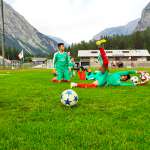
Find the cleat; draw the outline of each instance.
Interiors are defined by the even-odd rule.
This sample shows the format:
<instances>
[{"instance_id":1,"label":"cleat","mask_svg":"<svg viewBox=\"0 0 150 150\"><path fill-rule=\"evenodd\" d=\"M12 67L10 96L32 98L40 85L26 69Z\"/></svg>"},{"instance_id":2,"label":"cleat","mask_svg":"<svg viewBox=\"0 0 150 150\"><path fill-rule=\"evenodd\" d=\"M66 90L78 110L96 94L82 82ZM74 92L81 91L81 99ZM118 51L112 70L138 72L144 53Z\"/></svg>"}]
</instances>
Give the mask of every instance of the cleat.
<instances>
[{"instance_id":1,"label":"cleat","mask_svg":"<svg viewBox=\"0 0 150 150\"><path fill-rule=\"evenodd\" d=\"M96 41L96 45L99 46L102 44L106 43L108 41L106 39L103 39Z\"/></svg>"},{"instance_id":2,"label":"cleat","mask_svg":"<svg viewBox=\"0 0 150 150\"><path fill-rule=\"evenodd\" d=\"M70 88L77 87L77 83L75 83L71 82L70 86L72 87Z\"/></svg>"}]
</instances>

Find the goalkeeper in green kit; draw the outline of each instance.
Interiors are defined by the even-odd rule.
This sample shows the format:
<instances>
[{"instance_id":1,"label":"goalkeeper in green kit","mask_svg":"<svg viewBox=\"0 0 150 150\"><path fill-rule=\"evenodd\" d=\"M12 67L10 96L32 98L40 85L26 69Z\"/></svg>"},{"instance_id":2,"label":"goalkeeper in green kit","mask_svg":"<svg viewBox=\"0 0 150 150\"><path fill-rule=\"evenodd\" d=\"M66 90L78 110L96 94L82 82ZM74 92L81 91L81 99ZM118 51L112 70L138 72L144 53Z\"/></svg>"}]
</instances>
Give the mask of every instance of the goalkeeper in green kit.
<instances>
[{"instance_id":1,"label":"goalkeeper in green kit","mask_svg":"<svg viewBox=\"0 0 150 150\"><path fill-rule=\"evenodd\" d=\"M58 82L56 83L65 82L70 82L69 66L69 60L68 56L69 57L67 53L65 51L64 43L59 43L58 46L59 51L54 54L53 61L53 66L55 71L57 75L56 77L51 80L54 82Z\"/></svg>"}]
</instances>

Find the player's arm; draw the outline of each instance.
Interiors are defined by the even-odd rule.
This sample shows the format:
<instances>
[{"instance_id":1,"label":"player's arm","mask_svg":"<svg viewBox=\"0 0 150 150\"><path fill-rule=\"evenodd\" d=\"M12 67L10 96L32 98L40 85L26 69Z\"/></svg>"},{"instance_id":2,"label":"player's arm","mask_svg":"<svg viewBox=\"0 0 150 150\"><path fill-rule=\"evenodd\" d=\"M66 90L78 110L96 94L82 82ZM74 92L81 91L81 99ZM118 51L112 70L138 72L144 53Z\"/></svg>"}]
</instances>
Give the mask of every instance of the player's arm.
<instances>
[{"instance_id":1,"label":"player's arm","mask_svg":"<svg viewBox=\"0 0 150 150\"><path fill-rule=\"evenodd\" d=\"M137 74L141 74L145 71L136 71Z\"/></svg>"},{"instance_id":2,"label":"player's arm","mask_svg":"<svg viewBox=\"0 0 150 150\"><path fill-rule=\"evenodd\" d=\"M138 72L135 70L130 70L128 71L124 71L116 72L121 76L123 76L132 74L136 74Z\"/></svg>"},{"instance_id":3,"label":"player's arm","mask_svg":"<svg viewBox=\"0 0 150 150\"><path fill-rule=\"evenodd\" d=\"M69 68L70 59L71 60L69 55L66 53L66 64Z\"/></svg>"},{"instance_id":4,"label":"player's arm","mask_svg":"<svg viewBox=\"0 0 150 150\"><path fill-rule=\"evenodd\" d=\"M122 76L124 75L137 74L142 74L144 72L142 71L130 70L126 71L121 71L117 73Z\"/></svg>"},{"instance_id":5,"label":"player's arm","mask_svg":"<svg viewBox=\"0 0 150 150\"><path fill-rule=\"evenodd\" d=\"M120 82L119 86L135 86L135 84L134 83L126 82Z\"/></svg>"},{"instance_id":6,"label":"player's arm","mask_svg":"<svg viewBox=\"0 0 150 150\"><path fill-rule=\"evenodd\" d=\"M53 59L53 68L56 69L56 59L57 61L56 57L56 53L55 52Z\"/></svg>"},{"instance_id":7,"label":"player's arm","mask_svg":"<svg viewBox=\"0 0 150 150\"><path fill-rule=\"evenodd\" d=\"M71 61L71 55L70 57L67 53L68 59L69 64Z\"/></svg>"}]
</instances>

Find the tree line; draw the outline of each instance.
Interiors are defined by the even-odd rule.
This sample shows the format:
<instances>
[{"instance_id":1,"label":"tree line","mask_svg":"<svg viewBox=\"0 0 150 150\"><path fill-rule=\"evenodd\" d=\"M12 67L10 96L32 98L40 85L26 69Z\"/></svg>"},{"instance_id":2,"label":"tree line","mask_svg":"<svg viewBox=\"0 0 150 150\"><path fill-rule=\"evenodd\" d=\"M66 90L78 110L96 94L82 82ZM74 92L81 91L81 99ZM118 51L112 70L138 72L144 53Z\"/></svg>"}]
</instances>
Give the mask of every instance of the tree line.
<instances>
[{"instance_id":1,"label":"tree line","mask_svg":"<svg viewBox=\"0 0 150 150\"><path fill-rule=\"evenodd\" d=\"M147 28L147 30L139 32L140 31L132 33L134 34L128 35L116 35L107 37L100 37L107 39L107 43L105 45L105 49L130 49L148 49L150 52L150 28ZM95 40L91 40L88 42L82 41L79 43L73 44L66 48L66 51L70 51L72 56L76 58L77 58L78 52L78 50L96 50L97 48L96 43L95 45ZM12 60L14 60L18 59L19 50L15 48L10 48L6 46L5 49L5 58ZM31 57L29 54L25 54L25 60L31 60L32 55ZM51 53L48 57L48 58L52 58L53 56ZM2 55L1 47L1 43L0 46L0 55Z\"/></svg>"},{"instance_id":2,"label":"tree line","mask_svg":"<svg viewBox=\"0 0 150 150\"><path fill-rule=\"evenodd\" d=\"M105 49L123 49L148 49L150 53L150 28L146 28L148 29L144 31L139 31L132 33L134 34L128 35L118 35L110 36L100 37L107 39L107 43L105 45ZM71 46L67 48L67 51L71 51L71 54L75 57L77 57L78 51L79 50L96 50L97 48L96 43L95 45L95 40L90 40L89 42L81 41L81 42L76 44L72 44Z\"/></svg>"}]
</instances>

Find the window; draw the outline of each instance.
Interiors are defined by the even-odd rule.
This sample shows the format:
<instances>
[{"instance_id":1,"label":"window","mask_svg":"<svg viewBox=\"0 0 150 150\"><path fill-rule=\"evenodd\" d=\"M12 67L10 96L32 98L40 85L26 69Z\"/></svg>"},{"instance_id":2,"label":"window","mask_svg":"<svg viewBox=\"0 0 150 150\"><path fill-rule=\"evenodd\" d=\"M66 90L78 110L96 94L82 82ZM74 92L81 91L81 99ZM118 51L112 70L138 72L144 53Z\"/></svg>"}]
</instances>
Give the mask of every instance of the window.
<instances>
[{"instance_id":1,"label":"window","mask_svg":"<svg viewBox=\"0 0 150 150\"><path fill-rule=\"evenodd\" d=\"M97 51L91 51L91 53L93 53L97 54L99 52Z\"/></svg>"},{"instance_id":2,"label":"window","mask_svg":"<svg viewBox=\"0 0 150 150\"><path fill-rule=\"evenodd\" d=\"M106 51L106 53L114 53L111 51Z\"/></svg>"},{"instance_id":3,"label":"window","mask_svg":"<svg viewBox=\"0 0 150 150\"><path fill-rule=\"evenodd\" d=\"M121 51L124 53L129 53L129 51Z\"/></svg>"},{"instance_id":4,"label":"window","mask_svg":"<svg viewBox=\"0 0 150 150\"><path fill-rule=\"evenodd\" d=\"M89 66L90 64L90 62L81 62L81 66Z\"/></svg>"}]
</instances>

